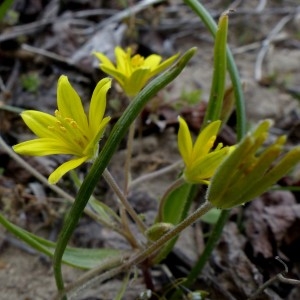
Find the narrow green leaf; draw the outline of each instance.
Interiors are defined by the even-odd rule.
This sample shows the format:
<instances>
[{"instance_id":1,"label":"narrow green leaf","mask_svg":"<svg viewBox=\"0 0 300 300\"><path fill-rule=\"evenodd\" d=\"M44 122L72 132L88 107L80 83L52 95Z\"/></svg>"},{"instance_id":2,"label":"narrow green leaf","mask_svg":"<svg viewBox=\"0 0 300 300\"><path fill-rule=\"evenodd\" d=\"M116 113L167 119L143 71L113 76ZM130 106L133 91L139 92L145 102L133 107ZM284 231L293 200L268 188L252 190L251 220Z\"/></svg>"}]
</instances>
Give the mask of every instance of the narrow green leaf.
<instances>
[{"instance_id":1,"label":"narrow green leaf","mask_svg":"<svg viewBox=\"0 0 300 300\"><path fill-rule=\"evenodd\" d=\"M66 264L75 267L83 269L90 269L100 265L106 259L118 256L125 253L119 250L113 249L87 249L83 248L67 247L64 253L62 261ZM8 230L17 237L30 246L34 249L50 257L53 257L56 245L56 243L50 241L42 238L33 234L10 222L0 213L0 223Z\"/></svg>"},{"instance_id":2,"label":"narrow green leaf","mask_svg":"<svg viewBox=\"0 0 300 300\"><path fill-rule=\"evenodd\" d=\"M216 33L215 43L214 50L214 69L212 83L208 105L203 124L205 126L211 122L215 121L220 119L223 103L224 94L225 90L226 76L227 65L226 64L227 60L226 53L227 38L228 22L228 14L222 14L219 20L218 29Z\"/></svg>"},{"instance_id":3,"label":"narrow green leaf","mask_svg":"<svg viewBox=\"0 0 300 300\"><path fill-rule=\"evenodd\" d=\"M228 46L227 48L227 63L228 69L231 79L232 84L234 89L236 108L237 120L237 133L238 141L242 139L246 132L246 119L245 104L242 86L238 71L232 54ZM202 4L197 0L184 0L184 4L185 3L197 14L211 34L214 38L216 36L217 26L213 18Z\"/></svg>"}]
</instances>

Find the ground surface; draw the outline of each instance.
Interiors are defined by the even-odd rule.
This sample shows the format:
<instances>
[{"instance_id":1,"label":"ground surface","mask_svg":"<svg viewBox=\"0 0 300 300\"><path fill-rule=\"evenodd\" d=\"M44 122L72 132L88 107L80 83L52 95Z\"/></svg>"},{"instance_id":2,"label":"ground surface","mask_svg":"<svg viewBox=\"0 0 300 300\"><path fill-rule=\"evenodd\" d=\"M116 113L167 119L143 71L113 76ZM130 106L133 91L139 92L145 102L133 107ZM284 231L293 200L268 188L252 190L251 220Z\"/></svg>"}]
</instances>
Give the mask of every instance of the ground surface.
<instances>
[{"instance_id":1,"label":"ground surface","mask_svg":"<svg viewBox=\"0 0 300 300\"><path fill-rule=\"evenodd\" d=\"M133 163L134 177L162 168L179 159L176 143L176 118L178 114L184 115L192 127L197 131L201 120L203 105L183 103L195 89L201 90L201 95L196 95L197 100L205 102L209 98L210 81L212 70L213 39L192 11L178 0L172 0L163 5L148 6L132 17L121 17L116 13L127 10L121 1L72 1L66 1L60 8L58 1L16 1L11 12L2 25L0 37L0 72L1 76L0 119L0 133L10 146L25 138L28 134L19 117L11 108L30 108L52 113L56 104L56 80L62 74L66 74L86 101L96 81L102 76L90 56L91 50L95 49L109 54L116 45L137 44L142 55L154 52L167 56L194 46L198 47L198 52L184 72L165 91L160 93L142 116L143 126L142 139L137 140ZM272 1L232 1L235 11L230 17L229 42L245 87L245 97L249 127L265 117L275 120L272 139L281 134L287 134L290 146L299 144L300 54L300 14L298 0ZM283 267L274 257L279 256L289 266L288 278L300 278L299 252L300 248L300 208L298 194L285 191L277 191L263 196L245 207L234 209L220 241L214 252L195 289L207 290L210 294L207 299L247 299L267 280L282 271ZM13 222L30 231L55 240L66 208L63 201L10 158L0 145L0 209ZM0 299L23 300L53 299L56 292L50 261L22 244L0 226ZM151 219L155 214L156 200L162 193L166 185L176 176L175 172L164 177L141 184L133 191L130 199L137 210ZM75 233L72 243L77 246L103 246L126 247L123 241L103 228L84 217ZM207 224L198 224L181 237L168 267L184 262L189 266L195 261L203 246L203 232L207 230ZM103 285L90 287L72 295L71 299L113 299L122 281L118 278ZM258 299L300 299L300 288L277 280ZM115 121L126 104L115 86L110 95L109 112ZM46 177L59 162L59 158L41 159L32 158L28 161ZM229 9L229 0L201 1L216 19L224 9ZM130 283L124 299L135 299L146 288L140 275ZM122 182L122 162L124 158L124 150L120 149L110 166L115 177ZM66 266L64 273L66 282L71 282L81 275L81 271ZM99 192L113 208L111 195L105 184L99 183ZM293 176L285 179L282 184L297 186L300 179L300 172L295 170ZM152 271L158 291L164 272L160 269ZM73 196L74 191L67 178L60 185ZM235 119L233 114L228 127L230 137L234 136ZM186 268L175 278L184 277L187 272ZM129 1L130 5L137 7L135 1ZM185 104L175 108L174 103Z\"/></svg>"}]
</instances>

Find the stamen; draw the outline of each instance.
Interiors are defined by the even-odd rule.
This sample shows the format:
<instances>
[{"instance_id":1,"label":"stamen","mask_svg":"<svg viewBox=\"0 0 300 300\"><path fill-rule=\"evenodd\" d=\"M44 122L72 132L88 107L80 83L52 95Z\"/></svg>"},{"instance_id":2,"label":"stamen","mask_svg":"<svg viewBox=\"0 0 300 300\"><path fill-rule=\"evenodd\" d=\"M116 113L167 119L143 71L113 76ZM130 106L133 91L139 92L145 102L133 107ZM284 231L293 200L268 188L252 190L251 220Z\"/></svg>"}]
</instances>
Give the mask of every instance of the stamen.
<instances>
[{"instance_id":1,"label":"stamen","mask_svg":"<svg viewBox=\"0 0 300 300\"><path fill-rule=\"evenodd\" d=\"M81 150L78 149L79 152L83 150L86 146L88 141L87 137L74 119L70 117L63 117L59 111L60 110L55 110L56 124L56 126L48 126L49 129L54 130L58 130L64 134L64 138L74 145L75 148L80 148Z\"/></svg>"},{"instance_id":2,"label":"stamen","mask_svg":"<svg viewBox=\"0 0 300 300\"><path fill-rule=\"evenodd\" d=\"M55 113L55 116L59 118L60 116L61 118L61 112L60 114L59 110L56 109L54 115Z\"/></svg>"},{"instance_id":3,"label":"stamen","mask_svg":"<svg viewBox=\"0 0 300 300\"><path fill-rule=\"evenodd\" d=\"M81 148L84 148L85 147L85 143L81 140L80 139L76 140L77 139L74 140L76 144L77 143Z\"/></svg>"},{"instance_id":4,"label":"stamen","mask_svg":"<svg viewBox=\"0 0 300 300\"><path fill-rule=\"evenodd\" d=\"M137 68L143 65L144 61L144 57L140 56L142 55L137 54L133 56L131 60L132 66L135 68Z\"/></svg>"},{"instance_id":5,"label":"stamen","mask_svg":"<svg viewBox=\"0 0 300 300\"><path fill-rule=\"evenodd\" d=\"M59 126L59 129L64 132L68 131L67 130L64 126Z\"/></svg>"},{"instance_id":6,"label":"stamen","mask_svg":"<svg viewBox=\"0 0 300 300\"><path fill-rule=\"evenodd\" d=\"M64 118L64 120L74 128L77 128L75 129L79 128L78 124L77 123L74 119L67 117L69 118Z\"/></svg>"}]
</instances>

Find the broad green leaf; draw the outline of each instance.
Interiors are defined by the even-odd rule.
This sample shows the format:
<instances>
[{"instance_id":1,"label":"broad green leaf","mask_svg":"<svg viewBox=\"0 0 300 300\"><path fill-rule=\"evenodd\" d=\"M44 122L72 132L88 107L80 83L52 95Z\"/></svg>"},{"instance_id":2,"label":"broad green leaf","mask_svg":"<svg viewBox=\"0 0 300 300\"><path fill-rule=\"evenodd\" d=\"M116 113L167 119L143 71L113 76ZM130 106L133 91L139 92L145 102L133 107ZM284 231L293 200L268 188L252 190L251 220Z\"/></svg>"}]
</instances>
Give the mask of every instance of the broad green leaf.
<instances>
[{"instance_id":1,"label":"broad green leaf","mask_svg":"<svg viewBox=\"0 0 300 300\"><path fill-rule=\"evenodd\" d=\"M175 225L181 222L186 217L191 204L196 192L197 188L195 185L185 183L170 193L164 201L159 209L161 213L160 214L160 218L156 221L162 222L171 223ZM173 248L178 238L179 237L175 237L175 238L166 243L157 254L154 259L155 264L159 262L167 256Z\"/></svg>"},{"instance_id":2,"label":"broad green leaf","mask_svg":"<svg viewBox=\"0 0 300 300\"><path fill-rule=\"evenodd\" d=\"M183 215L187 214L186 213L188 200L192 185L187 183L186 183L181 186L170 193L170 194L165 200L163 204L162 203L163 207L159 209L162 213L162 219L158 221L168 223L177 224L183 219Z\"/></svg>"},{"instance_id":3,"label":"broad green leaf","mask_svg":"<svg viewBox=\"0 0 300 300\"><path fill-rule=\"evenodd\" d=\"M213 208L204 215L200 218L201 220L202 221L209 224L213 224L217 223L217 222L222 211L222 210L215 208Z\"/></svg>"}]
</instances>

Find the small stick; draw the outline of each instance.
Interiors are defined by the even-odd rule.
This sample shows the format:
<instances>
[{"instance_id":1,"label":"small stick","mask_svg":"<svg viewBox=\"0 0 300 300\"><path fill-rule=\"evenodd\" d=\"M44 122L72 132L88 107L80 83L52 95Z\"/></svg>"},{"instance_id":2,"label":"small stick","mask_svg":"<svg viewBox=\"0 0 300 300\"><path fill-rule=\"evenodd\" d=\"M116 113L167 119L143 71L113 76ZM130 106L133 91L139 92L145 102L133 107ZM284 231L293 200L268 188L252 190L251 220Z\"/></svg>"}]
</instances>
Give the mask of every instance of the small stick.
<instances>
[{"instance_id":1,"label":"small stick","mask_svg":"<svg viewBox=\"0 0 300 300\"><path fill-rule=\"evenodd\" d=\"M257 289L256 292L251 295L247 300L253 300L257 298L264 290L276 281L279 280L279 281L287 284L296 285L300 285L300 280L293 279L284 277L283 273L284 274L288 272L288 270L287 266L278 256L274 258L277 259L284 267L284 271L281 272L268 280Z\"/></svg>"}]
</instances>

